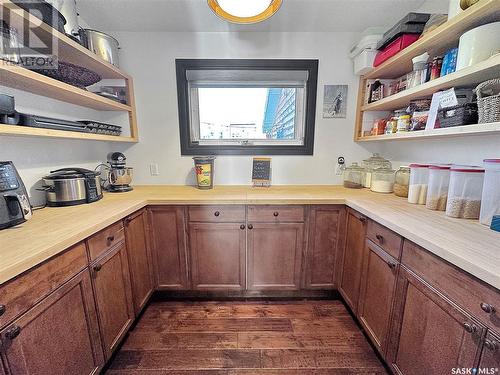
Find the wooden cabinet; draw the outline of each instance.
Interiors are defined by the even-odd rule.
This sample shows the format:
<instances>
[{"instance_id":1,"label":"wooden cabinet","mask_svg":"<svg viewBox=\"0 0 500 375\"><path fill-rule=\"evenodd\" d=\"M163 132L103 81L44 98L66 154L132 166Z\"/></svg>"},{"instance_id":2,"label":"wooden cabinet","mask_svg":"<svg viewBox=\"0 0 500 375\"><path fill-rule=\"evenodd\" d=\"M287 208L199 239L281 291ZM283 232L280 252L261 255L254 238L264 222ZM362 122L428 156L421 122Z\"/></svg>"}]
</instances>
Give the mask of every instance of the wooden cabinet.
<instances>
[{"instance_id":1,"label":"wooden cabinet","mask_svg":"<svg viewBox=\"0 0 500 375\"><path fill-rule=\"evenodd\" d=\"M308 236L308 242L305 261L305 280L304 287L307 289L332 289L336 288L337 275L339 270L337 258L339 257L343 234L345 215L345 208L342 206L311 206L309 211Z\"/></svg>"},{"instance_id":2,"label":"wooden cabinet","mask_svg":"<svg viewBox=\"0 0 500 375\"><path fill-rule=\"evenodd\" d=\"M63 375L72 374L84 375L98 373L104 362L91 284L88 270L84 270L7 326L0 333L3 361L9 375L40 374Z\"/></svg>"},{"instance_id":3,"label":"wooden cabinet","mask_svg":"<svg viewBox=\"0 0 500 375\"><path fill-rule=\"evenodd\" d=\"M390 326L390 320L396 285L397 272L400 264L393 258L378 246L371 241L367 239L363 256L363 266L358 307L358 317L361 323L372 340L378 351L383 355L385 353Z\"/></svg>"},{"instance_id":4,"label":"wooden cabinet","mask_svg":"<svg viewBox=\"0 0 500 375\"><path fill-rule=\"evenodd\" d=\"M128 262L125 244L123 241L90 265L93 278L94 291L99 319L101 335L106 359L109 359L111 355L127 332L134 319L134 315Z\"/></svg>"},{"instance_id":5,"label":"wooden cabinet","mask_svg":"<svg viewBox=\"0 0 500 375\"><path fill-rule=\"evenodd\" d=\"M244 290L246 286L245 279L245 256L246 240L245 225L243 221L240 223L189 223L189 244L190 252L192 285L195 290Z\"/></svg>"},{"instance_id":6,"label":"wooden cabinet","mask_svg":"<svg viewBox=\"0 0 500 375\"><path fill-rule=\"evenodd\" d=\"M387 360L396 373L406 375L417 375L424 374L433 375L450 374L452 368L474 368L479 358L480 346L485 330L482 325L405 267L401 265L398 282L398 294L394 312L393 332L387 355Z\"/></svg>"},{"instance_id":7,"label":"wooden cabinet","mask_svg":"<svg viewBox=\"0 0 500 375\"><path fill-rule=\"evenodd\" d=\"M487 333L483 346L480 362L478 368L483 370L485 374L497 374L500 370L500 335L489 332ZM486 369L489 372L485 372Z\"/></svg>"},{"instance_id":8,"label":"wooden cabinet","mask_svg":"<svg viewBox=\"0 0 500 375\"><path fill-rule=\"evenodd\" d=\"M142 210L137 213L129 217L124 220L125 226L125 234L127 251L132 289L132 296L135 314L137 316L146 304L154 289L153 267L152 264L148 236L148 231L147 210Z\"/></svg>"},{"instance_id":9,"label":"wooden cabinet","mask_svg":"<svg viewBox=\"0 0 500 375\"><path fill-rule=\"evenodd\" d=\"M152 247L154 271L158 288L164 290L186 290L190 288L189 278L187 264L188 264L186 244L185 217L185 207L175 206L156 206L148 209L150 213L150 221L152 237Z\"/></svg>"},{"instance_id":10,"label":"wooden cabinet","mask_svg":"<svg viewBox=\"0 0 500 375\"><path fill-rule=\"evenodd\" d=\"M301 268L304 244L304 223L248 223L248 249L248 290L300 290Z\"/></svg>"},{"instance_id":11,"label":"wooden cabinet","mask_svg":"<svg viewBox=\"0 0 500 375\"><path fill-rule=\"evenodd\" d=\"M353 312L356 313L358 304L361 276L363 255L364 251L367 226L367 220L364 216L349 208L346 213L346 232L343 250L340 261L339 291Z\"/></svg>"}]
</instances>

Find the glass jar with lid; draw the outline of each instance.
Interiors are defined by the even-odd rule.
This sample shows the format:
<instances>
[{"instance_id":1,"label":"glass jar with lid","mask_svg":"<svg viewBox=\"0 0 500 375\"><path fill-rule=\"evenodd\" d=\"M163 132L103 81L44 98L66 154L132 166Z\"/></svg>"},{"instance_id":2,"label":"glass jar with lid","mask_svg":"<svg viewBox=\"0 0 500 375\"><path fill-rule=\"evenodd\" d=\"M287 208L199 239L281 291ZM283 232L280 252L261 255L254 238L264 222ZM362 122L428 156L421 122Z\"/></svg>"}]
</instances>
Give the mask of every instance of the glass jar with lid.
<instances>
[{"instance_id":1,"label":"glass jar with lid","mask_svg":"<svg viewBox=\"0 0 500 375\"><path fill-rule=\"evenodd\" d=\"M374 153L370 158L363 160L362 165L366 172L365 176L364 187L369 188L371 187L372 175L372 171L378 168L392 169L392 163L388 160L382 157L378 153Z\"/></svg>"},{"instance_id":2,"label":"glass jar with lid","mask_svg":"<svg viewBox=\"0 0 500 375\"><path fill-rule=\"evenodd\" d=\"M364 184L365 173L365 169L361 167L357 162L353 162L351 166L345 168L344 172L343 177L344 182L343 183L344 187L349 188L357 189L359 188L363 188Z\"/></svg>"},{"instance_id":3,"label":"glass jar with lid","mask_svg":"<svg viewBox=\"0 0 500 375\"><path fill-rule=\"evenodd\" d=\"M407 198L408 196L410 176L410 168L407 166L401 166L395 175L394 192L396 196Z\"/></svg>"},{"instance_id":4,"label":"glass jar with lid","mask_svg":"<svg viewBox=\"0 0 500 375\"><path fill-rule=\"evenodd\" d=\"M372 171L371 191L381 193L392 193L394 185L395 177L395 171L391 169L387 168L378 168Z\"/></svg>"}]
</instances>

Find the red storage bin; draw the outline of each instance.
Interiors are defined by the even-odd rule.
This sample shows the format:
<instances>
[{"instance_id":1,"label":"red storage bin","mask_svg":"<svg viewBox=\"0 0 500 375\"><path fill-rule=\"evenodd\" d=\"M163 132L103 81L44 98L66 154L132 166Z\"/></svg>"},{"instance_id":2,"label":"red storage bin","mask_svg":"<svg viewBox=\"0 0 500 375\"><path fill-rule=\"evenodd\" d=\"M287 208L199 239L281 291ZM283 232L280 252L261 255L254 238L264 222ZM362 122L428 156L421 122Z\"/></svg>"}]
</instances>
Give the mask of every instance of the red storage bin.
<instances>
[{"instance_id":1,"label":"red storage bin","mask_svg":"<svg viewBox=\"0 0 500 375\"><path fill-rule=\"evenodd\" d=\"M378 52L375 58L374 63L374 67L378 66L402 50L406 48L412 44L420 38L420 34L403 34L383 49Z\"/></svg>"}]
</instances>

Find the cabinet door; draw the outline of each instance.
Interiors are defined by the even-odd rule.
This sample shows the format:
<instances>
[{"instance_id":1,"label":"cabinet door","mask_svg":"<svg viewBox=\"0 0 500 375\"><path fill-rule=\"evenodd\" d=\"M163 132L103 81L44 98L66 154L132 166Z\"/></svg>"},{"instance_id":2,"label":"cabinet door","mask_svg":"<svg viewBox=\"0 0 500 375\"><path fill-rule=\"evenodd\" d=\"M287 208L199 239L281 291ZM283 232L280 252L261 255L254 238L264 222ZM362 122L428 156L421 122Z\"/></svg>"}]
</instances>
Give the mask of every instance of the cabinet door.
<instances>
[{"instance_id":1,"label":"cabinet door","mask_svg":"<svg viewBox=\"0 0 500 375\"><path fill-rule=\"evenodd\" d=\"M336 287L337 263L337 257L340 255L338 250L341 240L345 210L342 206L314 206L310 208L309 217L308 243L305 261L305 288L310 289L333 289Z\"/></svg>"},{"instance_id":2,"label":"cabinet door","mask_svg":"<svg viewBox=\"0 0 500 375\"><path fill-rule=\"evenodd\" d=\"M191 223L189 226L189 242L191 265L192 284L194 289L199 290L245 290L245 242L246 236L244 223Z\"/></svg>"},{"instance_id":3,"label":"cabinet door","mask_svg":"<svg viewBox=\"0 0 500 375\"><path fill-rule=\"evenodd\" d=\"M363 266L358 307L358 317L361 323L371 338L378 351L383 355L385 352L389 331L389 326L395 291L397 278L397 273L399 266L398 262L379 247L367 239L363 257Z\"/></svg>"},{"instance_id":4,"label":"cabinet door","mask_svg":"<svg viewBox=\"0 0 500 375\"><path fill-rule=\"evenodd\" d=\"M387 360L397 374L418 375L424 374L433 375L451 374L453 368L473 368L478 361L480 345L485 329L468 315L449 301L442 295L406 268L401 266L399 275L397 296L392 327L393 331L387 355Z\"/></svg>"},{"instance_id":5,"label":"cabinet door","mask_svg":"<svg viewBox=\"0 0 500 375\"><path fill-rule=\"evenodd\" d=\"M138 315L147 302L154 289L152 264L151 260L148 237L147 216L147 212L143 210L136 214L125 219L125 232L127 252L129 263L133 302L135 314Z\"/></svg>"},{"instance_id":6,"label":"cabinet door","mask_svg":"<svg viewBox=\"0 0 500 375\"><path fill-rule=\"evenodd\" d=\"M363 255L365 243L367 220L365 217L353 210L348 208L346 218L346 235L342 255L340 261L340 272L339 291L353 312L357 313L361 276Z\"/></svg>"},{"instance_id":7,"label":"cabinet door","mask_svg":"<svg viewBox=\"0 0 500 375\"><path fill-rule=\"evenodd\" d=\"M304 224L300 223L283 223L279 224L265 223L248 224L248 289L253 290L296 290L300 288L301 270L301 266L304 246L303 239Z\"/></svg>"},{"instance_id":8,"label":"cabinet door","mask_svg":"<svg viewBox=\"0 0 500 375\"><path fill-rule=\"evenodd\" d=\"M480 362L478 367L480 372L478 373L489 374L496 374L500 372L500 336L489 331L484 342Z\"/></svg>"},{"instance_id":9,"label":"cabinet door","mask_svg":"<svg viewBox=\"0 0 500 375\"><path fill-rule=\"evenodd\" d=\"M189 276L188 277L185 225L185 207L162 206L149 208L152 240L153 247L152 248L156 280L159 289L168 290L183 290L190 289Z\"/></svg>"},{"instance_id":10,"label":"cabinet door","mask_svg":"<svg viewBox=\"0 0 500 375\"><path fill-rule=\"evenodd\" d=\"M91 265L93 274L94 290L96 301L104 350L106 358L109 359L112 353L125 335L133 321L134 317L129 270L125 244L122 242Z\"/></svg>"},{"instance_id":11,"label":"cabinet door","mask_svg":"<svg viewBox=\"0 0 500 375\"><path fill-rule=\"evenodd\" d=\"M98 327L95 305L93 298L89 273L86 269L66 283L5 328L0 334L3 345L3 361L8 373L12 375L39 374L64 375L71 374L84 375L98 373L104 362Z\"/></svg>"}]
</instances>

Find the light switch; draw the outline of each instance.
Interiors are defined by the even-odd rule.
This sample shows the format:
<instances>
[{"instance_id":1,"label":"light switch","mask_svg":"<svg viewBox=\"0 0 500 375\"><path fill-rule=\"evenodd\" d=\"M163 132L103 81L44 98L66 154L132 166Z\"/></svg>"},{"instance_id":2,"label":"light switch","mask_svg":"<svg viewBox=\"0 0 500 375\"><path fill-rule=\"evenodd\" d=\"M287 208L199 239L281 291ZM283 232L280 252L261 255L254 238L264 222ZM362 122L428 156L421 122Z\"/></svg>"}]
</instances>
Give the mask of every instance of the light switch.
<instances>
[{"instance_id":1,"label":"light switch","mask_svg":"<svg viewBox=\"0 0 500 375\"><path fill-rule=\"evenodd\" d=\"M152 163L154 164L150 164L150 172L151 176L158 176L160 174L159 171L159 167L157 163Z\"/></svg>"}]
</instances>

